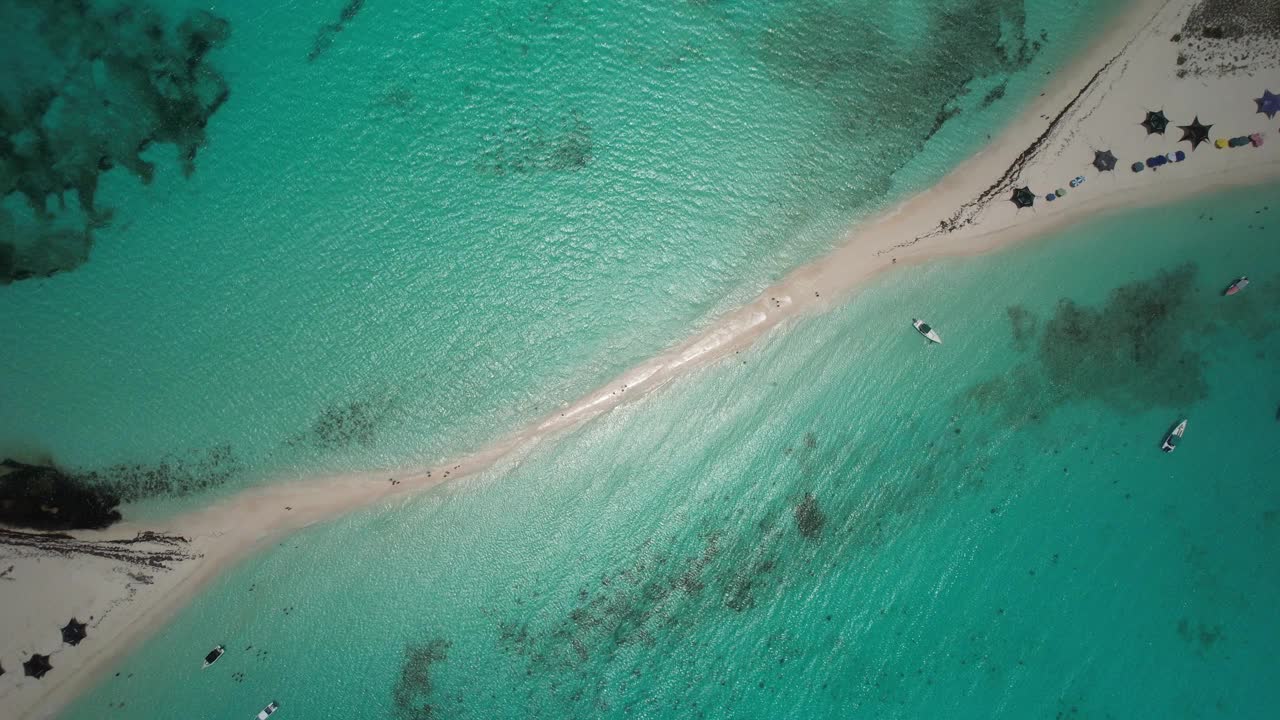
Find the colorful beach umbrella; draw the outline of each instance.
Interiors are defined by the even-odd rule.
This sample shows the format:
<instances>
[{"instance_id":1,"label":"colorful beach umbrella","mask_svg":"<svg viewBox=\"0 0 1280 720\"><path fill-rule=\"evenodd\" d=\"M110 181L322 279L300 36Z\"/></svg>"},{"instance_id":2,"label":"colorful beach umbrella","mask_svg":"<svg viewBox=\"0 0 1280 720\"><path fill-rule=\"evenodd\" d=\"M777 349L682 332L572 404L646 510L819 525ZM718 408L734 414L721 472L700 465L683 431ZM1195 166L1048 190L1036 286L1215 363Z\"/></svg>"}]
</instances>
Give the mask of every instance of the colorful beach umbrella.
<instances>
[{"instance_id":1,"label":"colorful beach umbrella","mask_svg":"<svg viewBox=\"0 0 1280 720\"><path fill-rule=\"evenodd\" d=\"M1273 119L1277 112L1280 112L1280 95L1273 94L1268 90L1264 90L1263 96L1254 100L1257 105L1257 112L1266 114L1269 119Z\"/></svg>"},{"instance_id":2,"label":"colorful beach umbrella","mask_svg":"<svg viewBox=\"0 0 1280 720\"><path fill-rule=\"evenodd\" d=\"M1035 196L1029 188L1025 186L1024 187L1015 189L1010 199L1019 209L1033 206L1035 198Z\"/></svg>"},{"instance_id":3,"label":"colorful beach umbrella","mask_svg":"<svg viewBox=\"0 0 1280 720\"><path fill-rule=\"evenodd\" d=\"M1095 151L1095 157L1093 161L1093 166L1101 172L1114 170L1117 162L1116 156L1108 149L1103 151Z\"/></svg>"},{"instance_id":4,"label":"colorful beach umbrella","mask_svg":"<svg viewBox=\"0 0 1280 720\"><path fill-rule=\"evenodd\" d=\"M1148 111L1146 115L1146 119L1140 124L1147 129L1148 135L1153 134L1164 134L1169 121L1162 111Z\"/></svg>"},{"instance_id":5,"label":"colorful beach umbrella","mask_svg":"<svg viewBox=\"0 0 1280 720\"><path fill-rule=\"evenodd\" d=\"M62 637L64 643L74 646L79 644L87 636L86 625L77 621L75 618L72 618L67 625L61 629Z\"/></svg>"},{"instance_id":6,"label":"colorful beach umbrella","mask_svg":"<svg viewBox=\"0 0 1280 720\"><path fill-rule=\"evenodd\" d=\"M1209 141L1209 131L1212 125L1205 125L1199 122L1197 115L1192 124L1185 126L1178 126L1183 131L1183 135L1180 141L1191 141L1194 151L1200 143Z\"/></svg>"},{"instance_id":7,"label":"colorful beach umbrella","mask_svg":"<svg viewBox=\"0 0 1280 720\"><path fill-rule=\"evenodd\" d=\"M39 679L52 669L48 655L33 654L32 657L23 663L25 675Z\"/></svg>"}]
</instances>

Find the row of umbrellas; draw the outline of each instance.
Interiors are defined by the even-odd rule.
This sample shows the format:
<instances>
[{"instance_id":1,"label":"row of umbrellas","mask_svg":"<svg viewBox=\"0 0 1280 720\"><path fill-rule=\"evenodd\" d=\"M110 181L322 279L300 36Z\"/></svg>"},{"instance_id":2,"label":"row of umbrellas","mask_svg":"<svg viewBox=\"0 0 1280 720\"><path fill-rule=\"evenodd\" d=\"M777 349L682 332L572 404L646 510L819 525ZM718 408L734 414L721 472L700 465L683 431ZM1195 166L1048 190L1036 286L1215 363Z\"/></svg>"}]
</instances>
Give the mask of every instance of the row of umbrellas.
<instances>
[{"instance_id":1,"label":"row of umbrellas","mask_svg":"<svg viewBox=\"0 0 1280 720\"><path fill-rule=\"evenodd\" d=\"M1176 126L1184 132L1179 141L1191 141L1193 151L1202 143L1209 141L1210 130L1213 124L1202 124L1197 115L1191 124ZM1258 113L1266 114L1269 119L1274 119L1275 115L1280 112L1280 96L1265 89L1261 97L1254 99ZM1147 129L1148 134L1164 134L1170 122L1164 111L1147 111L1145 119L1139 124ZM1119 159L1109 150L1097 150L1092 165L1100 172L1113 171ZM1011 200L1019 209L1033 206L1036 195L1027 186L1013 190Z\"/></svg>"},{"instance_id":2,"label":"row of umbrellas","mask_svg":"<svg viewBox=\"0 0 1280 720\"><path fill-rule=\"evenodd\" d=\"M1190 141L1194 151L1200 143L1209 141L1209 134L1212 124L1206 125L1201 123L1196 115L1192 124L1177 126L1184 132L1179 141ZM1169 123L1168 119L1162 111L1148 111L1144 120L1140 125L1147 129L1147 134L1164 134Z\"/></svg>"},{"instance_id":3,"label":"row of umbrellas","mask_svg":"<svg viewBox=\"0 0 1280 720\"><path fill-rule=\"evenodd\" d=\"M1118 159L1111 150L1096 150L1092 165L1101 172L1113 171L1116 166ZM1033 206L1036 196L1027 186L1013 190L1011 200L1019 209ZM1073 181L1072 186L1078 184Z\"/></svg>"},{"instance_id":4,"label":"row of umbrellas","mask_svg":"<svg viewBox=\"0 0 1280 720\"><path fill-rule=\"evenodd\" d=\"M40 679L52 669L49 655L34 653L30 658L23 662L24 675ZM87 637L86 625L73 618L61 630L63 642L74 647ZM0 675L4 674L4 667L0 664Z\"/></svg>"}]
</instances>

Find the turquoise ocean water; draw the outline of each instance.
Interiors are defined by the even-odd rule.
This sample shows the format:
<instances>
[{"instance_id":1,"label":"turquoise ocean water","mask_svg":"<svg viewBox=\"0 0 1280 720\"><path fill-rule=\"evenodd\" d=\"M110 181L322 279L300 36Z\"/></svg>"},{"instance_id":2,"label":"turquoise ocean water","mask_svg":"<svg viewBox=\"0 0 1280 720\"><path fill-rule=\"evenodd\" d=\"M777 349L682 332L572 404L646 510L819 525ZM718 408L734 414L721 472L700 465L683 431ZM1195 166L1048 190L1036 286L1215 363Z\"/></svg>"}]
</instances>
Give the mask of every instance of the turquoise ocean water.
<instances>
[{"instance_id":1,"label":"turquoise ocean water","mask_svg":"<svg viewBox=\"0 0 1280 720\"><path fill-rule=\"evenodd\" d=\"M388 509L369 510L293 536L225 575L66 714L71 719L249 717L273 697L285 718L372 717L1267 717L1278 699L1271 652L1280 635L1273 611L1280 502L1272 482L1277 453L1280 255L1274 247L1280 189L1272 186L1107 220L997 256L904 269L879 279L843 309L785 327L759 346L538 448L524 460ZM110 210L85 264L65 274L0 286L0 456L55 460L137 490L132 516L164 514L279 475L432 461L480 445L678 340L826 246L853 220L938 178L1010 118L1109 10L1100 2L478 2L216 3L201 6L228 20L231 37L208 56L230 93L209 121L189 178L174 145L156 141L141 153L156 166L149 185L120 166L101 175L95 202ZM15 3L0 8L14 37L3 46L6 138L22 147L38 146L11 116L21 85L102 72L76 55L41 55L32 44L146 46L151 37L108 9L137 3ZM1173 457L1158 453L1159 436L1181 415L1192 418L1186 442ZM16 192L3 198L0 230L39 219ZM905 323L913 315L933 319L947 344L927 348ZM1246 271L1257 284L1229 302L1216 293ZM169 29L196 4L154 4ZM216 668L200 672L197 660L215 642L229 649Z\"/></svg>"},{"instance_id":2,"label":"turquoise ocean water","mask_svg":"<svg viewBox=\"0 0 1280 720\"><path fill-rule=\"evenodd\" d=\"M1272 600L1280 582L1273 555L1280 538L1279 442L1280 358L1280 257L1271 227L1280 220L1280 185L1107 219L998 255L896 270L835 312L802 320L737 356L538 448L521 462L387 509L364 512L297 534L225 576L67 715L73 720L129 716L142 706L153 718L188 717L193 706L227 718L247 716L274 697L288 717L1129 718L1270 718L1279 699L1272 656L1280 631ZM1186 438L1173 456L1158 451L1161 435L1181 416L1191 419ZM929 347L906 324L913 314L931 318L947 342ZM216 642L228 645L228 655L211 671L198 669L199 654ZM1224 284L1246 270L1256 283L1234 299L1220 296Z\"/></svg>"},{"instance_id":3,"label":"turquoise ocean water","mask_svg":"<svg viewBox=\"0 0 1280 720\"><path fill-rule=\"evenodd\" d=\"M475 447L563 403L685 336L829 245L852 220L938 178L1014 114L1107 11L1106 3L916 2L462 2L406 3L372 0L362 3L93 3L83 19L73 3L13 3L4 9L13 36L2 52L11 72L0 90L10 107L52 78L102 79L83 47L147 48L151 37L137 27L138 8L154 8L166 33L197 6L228 20L229 38L206 59L230 94L210 118L189 178L172 143L155 142L140 157L154 164L154 179L145 185L121 163L99 177L96 205L110 211L84 266L49 279L25 280L0 289L0 364L0 454L97 472L140 500L135 517L205 502L209 495L281 475L430 462ZM16 191L0 205L19 229L30 224L31 210ZM57 106L36 124L61 128ZM128 24L108 10L135 7ZM30 145L32 130L22 126L12 136ZM104 111L103 124L129 115Z\"/></svg>"}]
</instances>

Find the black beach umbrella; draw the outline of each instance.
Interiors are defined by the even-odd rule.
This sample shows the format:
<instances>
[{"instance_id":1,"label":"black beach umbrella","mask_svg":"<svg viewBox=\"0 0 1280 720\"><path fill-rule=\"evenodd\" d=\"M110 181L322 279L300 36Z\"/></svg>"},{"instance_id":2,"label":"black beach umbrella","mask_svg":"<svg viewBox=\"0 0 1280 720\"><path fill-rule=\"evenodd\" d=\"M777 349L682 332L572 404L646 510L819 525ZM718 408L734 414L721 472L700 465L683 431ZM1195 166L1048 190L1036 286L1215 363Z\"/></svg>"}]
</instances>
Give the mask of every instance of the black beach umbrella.
<instances>
[{"instance_id":1,"label":"black beach umbrella","mask_svg":"<svg viewBox=\"0 0 1280 720\"><path fill-rule=\"evenodd\" d=\"M1262 97L1254 100L1257 105L1257 112L1266 114L1269 119L1273 119L1277 112L1280 112L1280 95L1273 94L1268 90L1264 90Z\"/></svg>"},{"instance_id":2,"label":"black beach umbrella","mask_svg":"<svg viewBox=\"0 0 1280 720\"><path fill-rule=\"evenodd\" d=\"M1019 209L1033 206L1035 196L1028 187L1024 187L1015 189L1010 199Z\"/></svg>"},{"instance_id":3,"label":"black beach umbrella","mask_svg":"<svg viewBox=\"0 0 1280 720\"><path fill-rule=\"evenodd\" d=\"M73 617L68 624L61 629L63 642L73 646L77 645L87 636L85 624L79 622Z\"/></svg>"},{"instance_id":4,"label":"black beach umbrella","mask_svg":"<svg viewBox=\"0 0 1280 720\"><path fill-rule=\"evenodd\" d=\"M4 669L2 664L0 664L0 676L3 676L4 674Z\"/></svg>"},{"instance_id":5,"label":"black beach umbrella","mask_svg":"<svg viewBox=\"0 0 1280 720\"><path fill-rule=\"evenodd\" d=\"M49 662L49 655L33 654L32 657L23 663L25 675L39 679L52 669L52 667Z\"/></svg>"},{"instance_id":6,"label":"black beach umbrella","mask_svg":"<svg viewBox=\"0 0 1280 720\"><path fill-rule=\"evenodd\" d=\"M1148 135L1153 134L1164 134L1169 121L1162 111L1148 111L1146 115L1146 119L1140 124L1147 129Z\"/></svg>"},{"instance_id":7,"label":"black beach umbrella","mask_svg":"<svg viewBox=\"0 0 1280 720\"><path fill-rule=\"evenodd\" d=\"M1098 171L1113 171L1117 163L1117 158L1109 149L1102 151L1095 151L1095 157L1092 164Z\"/></svg>"},{"instance_id":8,"label":"black beach umbrella","mask_svg":"<svg viewBox=\"0 0 1280 720\"><path fill-rule=\"evenodd\" d=\"M1212 125L1202 125L1196 116L1191 125L1183 126L1178 127L1183 130L1183 135L1180 141L1191 141L1194 151L1200 143L1209 141L1209 131Z\"/></svg>"}]
</instances>

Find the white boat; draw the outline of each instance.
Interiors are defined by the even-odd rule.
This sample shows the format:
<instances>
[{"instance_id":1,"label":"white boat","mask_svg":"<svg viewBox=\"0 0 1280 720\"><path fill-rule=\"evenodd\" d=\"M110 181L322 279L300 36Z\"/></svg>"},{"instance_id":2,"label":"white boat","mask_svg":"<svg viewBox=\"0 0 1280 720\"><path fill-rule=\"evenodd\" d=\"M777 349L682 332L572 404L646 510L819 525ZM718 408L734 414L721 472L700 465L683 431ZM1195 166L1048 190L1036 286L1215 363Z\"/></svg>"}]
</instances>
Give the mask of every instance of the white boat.
<instances>
[{"instance_id":1,"label":"white boat","mask_svg":"<svg viewBox=\"0 0 1280 720\"><path fill-rule=\"evenodd\" d=\"M913 319L912 322L913 327L931 342L941 344L942 341L937 333L931 326L919 319Z\"/></svg>"},{"instance_id":2,"label":"white boat","mask_svg":"<svg viewBox=\"0 0 1280 720\"><path fill-rule=\"evenodd\" d=\"M277 702L273 701L256 715L256 720L266 720L278 710L279 706Z\"/></svg>"},{"instance_id":3,"label":"white boat","mask_svg":"<svg viewBox=\"0 0 1280 720\"><path fill-rule=\"evenodd\" d=\"M215 663L225 652L225 647L221 645L218 645L205 656L202 668L206 668Z\"/></svg>"},{"instance_id":4,"label":"white boat","mask_svg":"<svg viewBox=\"0 0 1280 720\"><path fill-rule=\"evenodd\" d=\"M1166 453L1174 452L1180 439L1182 438L1188 423L1188 419L1183 419L1167 434L1162 443L1161 450Z\"/></svg>"},{"instance_id":5,"label":"white boat","mask_svg":"<svg viewBox=\"0 0 1280 720\"><path fill-rule=\"evenodd\" d=\"M1250 281L1246 276L1242 276L1228 286L1224 292L1224 295L1228 296L1235 295L1246 287L1247 287Z\"/></svg>"}]
</instances>

